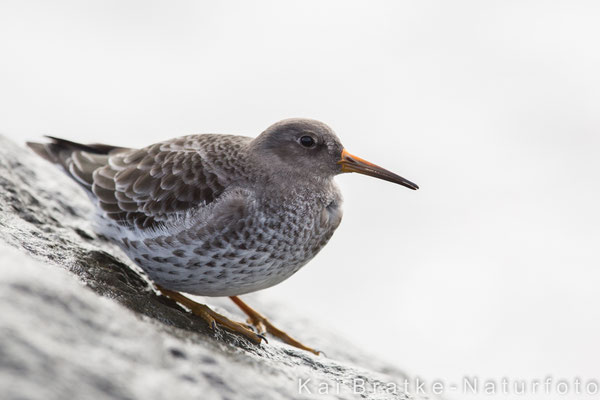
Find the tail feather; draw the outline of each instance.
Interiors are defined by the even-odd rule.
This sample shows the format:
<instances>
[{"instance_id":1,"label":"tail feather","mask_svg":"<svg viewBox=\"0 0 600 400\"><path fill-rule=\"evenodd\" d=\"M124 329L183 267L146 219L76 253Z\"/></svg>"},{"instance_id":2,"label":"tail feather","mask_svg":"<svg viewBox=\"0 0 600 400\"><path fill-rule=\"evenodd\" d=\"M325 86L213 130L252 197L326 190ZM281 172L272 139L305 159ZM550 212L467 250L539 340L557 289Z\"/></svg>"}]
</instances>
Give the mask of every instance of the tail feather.
<instances>
[{"instance_id":1,"label":"tail feather","mask_svg":"<svg viewBox=\"0 0 600 400\"><path fill-rule=\"evenodd\" d=\"M126 150L126 148L119 147L102 144L82 144L63 139L47 136L51 141L47 143L27 142L27 145L37 154L43 158L54 164L60 165L66 173L86 189L91 191L93 183L93 172L108 163L108 157L110 153Z\"/></svg>"},{"instance_id":2,"label":"tail feather","mask_svg":"<svg viewBox=\"0 0 600 400\"><path fill-rule=\"evenodd\" d=\"M45 137L53 141L51 142L64 148L69 148L73 150L78 150L83 151L88 153L101 154L107 154L115 150L123 150L126 148L103 144L96 143L92 144L83 144L51 136L46 135Z\"/></svg>"}]
</instances>

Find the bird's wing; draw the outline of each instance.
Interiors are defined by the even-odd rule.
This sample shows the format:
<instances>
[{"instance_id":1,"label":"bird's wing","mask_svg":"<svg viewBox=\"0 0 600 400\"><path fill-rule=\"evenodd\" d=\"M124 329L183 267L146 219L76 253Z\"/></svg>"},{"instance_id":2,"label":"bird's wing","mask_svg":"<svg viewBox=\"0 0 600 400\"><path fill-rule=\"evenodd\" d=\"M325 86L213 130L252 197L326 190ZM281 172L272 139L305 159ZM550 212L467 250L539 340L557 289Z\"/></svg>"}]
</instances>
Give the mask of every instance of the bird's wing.
<instances>
[{"instance_id":1,"label":"bird's wing","mask_svg":"<svg viewBox=\"0 0 600 400\"><path fill-rule=\"evenodd\" d=\"M190 210L213 202L235 178L238 170L244 168L239 159L239 149L251 138L223 135L191 135L156 144L140 149L111 148L106 151L96 151L88 145L81 145L52 138L54 142L46 145L30 144L33 149L44 157L62 165L67 173L91 193L106 217L125 227L143 229L154 229L174 214L182 214Z\"/></svg>"}]
</instances>

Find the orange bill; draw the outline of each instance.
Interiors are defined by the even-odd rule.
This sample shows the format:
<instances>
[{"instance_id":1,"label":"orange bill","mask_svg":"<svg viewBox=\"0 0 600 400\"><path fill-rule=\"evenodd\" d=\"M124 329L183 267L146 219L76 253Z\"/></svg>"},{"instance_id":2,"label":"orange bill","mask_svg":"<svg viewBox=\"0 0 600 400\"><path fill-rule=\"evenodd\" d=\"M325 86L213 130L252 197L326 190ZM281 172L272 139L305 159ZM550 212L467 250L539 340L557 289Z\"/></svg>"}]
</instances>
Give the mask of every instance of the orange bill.
<instances>
[{"instance_id":1,"label":"orange bill","mask_svg":"<svg viewBox=\"0 0 600 400\"><path fill-rule=\"evenodd\" d=\"M341 158L338 162L342 167L342 172L355 172L377 178L401 185L409 188L415 190L419 188L417 185L396 174L381 167L351 154L345 149L341 153Z\"/></svg>"}]
</instances>

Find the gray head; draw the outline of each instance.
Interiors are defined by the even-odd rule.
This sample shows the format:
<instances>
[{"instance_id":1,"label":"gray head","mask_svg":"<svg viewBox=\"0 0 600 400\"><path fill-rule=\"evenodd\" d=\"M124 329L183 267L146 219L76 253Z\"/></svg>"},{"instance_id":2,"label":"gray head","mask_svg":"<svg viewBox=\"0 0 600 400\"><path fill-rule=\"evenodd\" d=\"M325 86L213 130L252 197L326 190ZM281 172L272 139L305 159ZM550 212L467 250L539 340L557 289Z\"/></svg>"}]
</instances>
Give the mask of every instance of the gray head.
<instances>
[{"instance_id":1,"label":"gray head","mask_svg":"<svg viewBox=\"0 0 600 400\"><path fill-rule=\"evenodd\" d=\"M414 189L419 188L415 184L391 172L347 152L337 136L330 127L319 121L308 119L286 119L272 125L251 142L251 147L255 161L272 171L277 171L278 175L285 177L302 177L311 180L331 179L338 174L346 172L356 172L393 182Z\"/></svg>"}]
</instances>

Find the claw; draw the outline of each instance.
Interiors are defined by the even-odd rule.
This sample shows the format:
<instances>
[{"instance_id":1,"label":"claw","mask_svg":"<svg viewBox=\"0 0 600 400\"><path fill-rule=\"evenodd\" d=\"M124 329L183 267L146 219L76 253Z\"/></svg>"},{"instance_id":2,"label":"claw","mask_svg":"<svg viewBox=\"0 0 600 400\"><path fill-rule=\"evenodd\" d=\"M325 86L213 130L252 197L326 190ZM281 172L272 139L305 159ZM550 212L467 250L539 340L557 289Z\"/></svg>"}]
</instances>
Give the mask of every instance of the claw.
<instances>
[{"instance_id":1,"label":"claw","mask_svg":"<svg viewBox=\"0 0 600 400\"><path fill-rule=\"evenodd\" d=\"M236 296L230 296L231 300L249 317L248 322L254 326L260 333L256 335L264 339L264 332L267 332L279 338L284 342L290 345L312 353L318 355L322 353L304 345L284 332L277 328L265 317L250 307Z\"/></svg>"},{"instance_id":2,"label":"claw","mask_svg":"<svg viewBox=\"0 0 600 400\"><path fill-rule=\"evenodd\" d=\"M264 334L262 334L258 333L257 336L263 340L268 344L268 341Z\"/></svg>"},{"instance_id":3,"label":"claw","mask_svg":"<svg viewBox=\"0 0 600 400\"><path fill-rule=\"evenodd\" d=\"M266 341L264 337L247 328L244 324L233 321L226 317L214 311L204 304L197 303L178 292L173 291L157 286L157 287L162 294L190 309L193 314L199 316L204 319L212 330L217 330L217 326L221 327L238 334L259 345L262 339Z\"/></svg>"}]
</instances>

